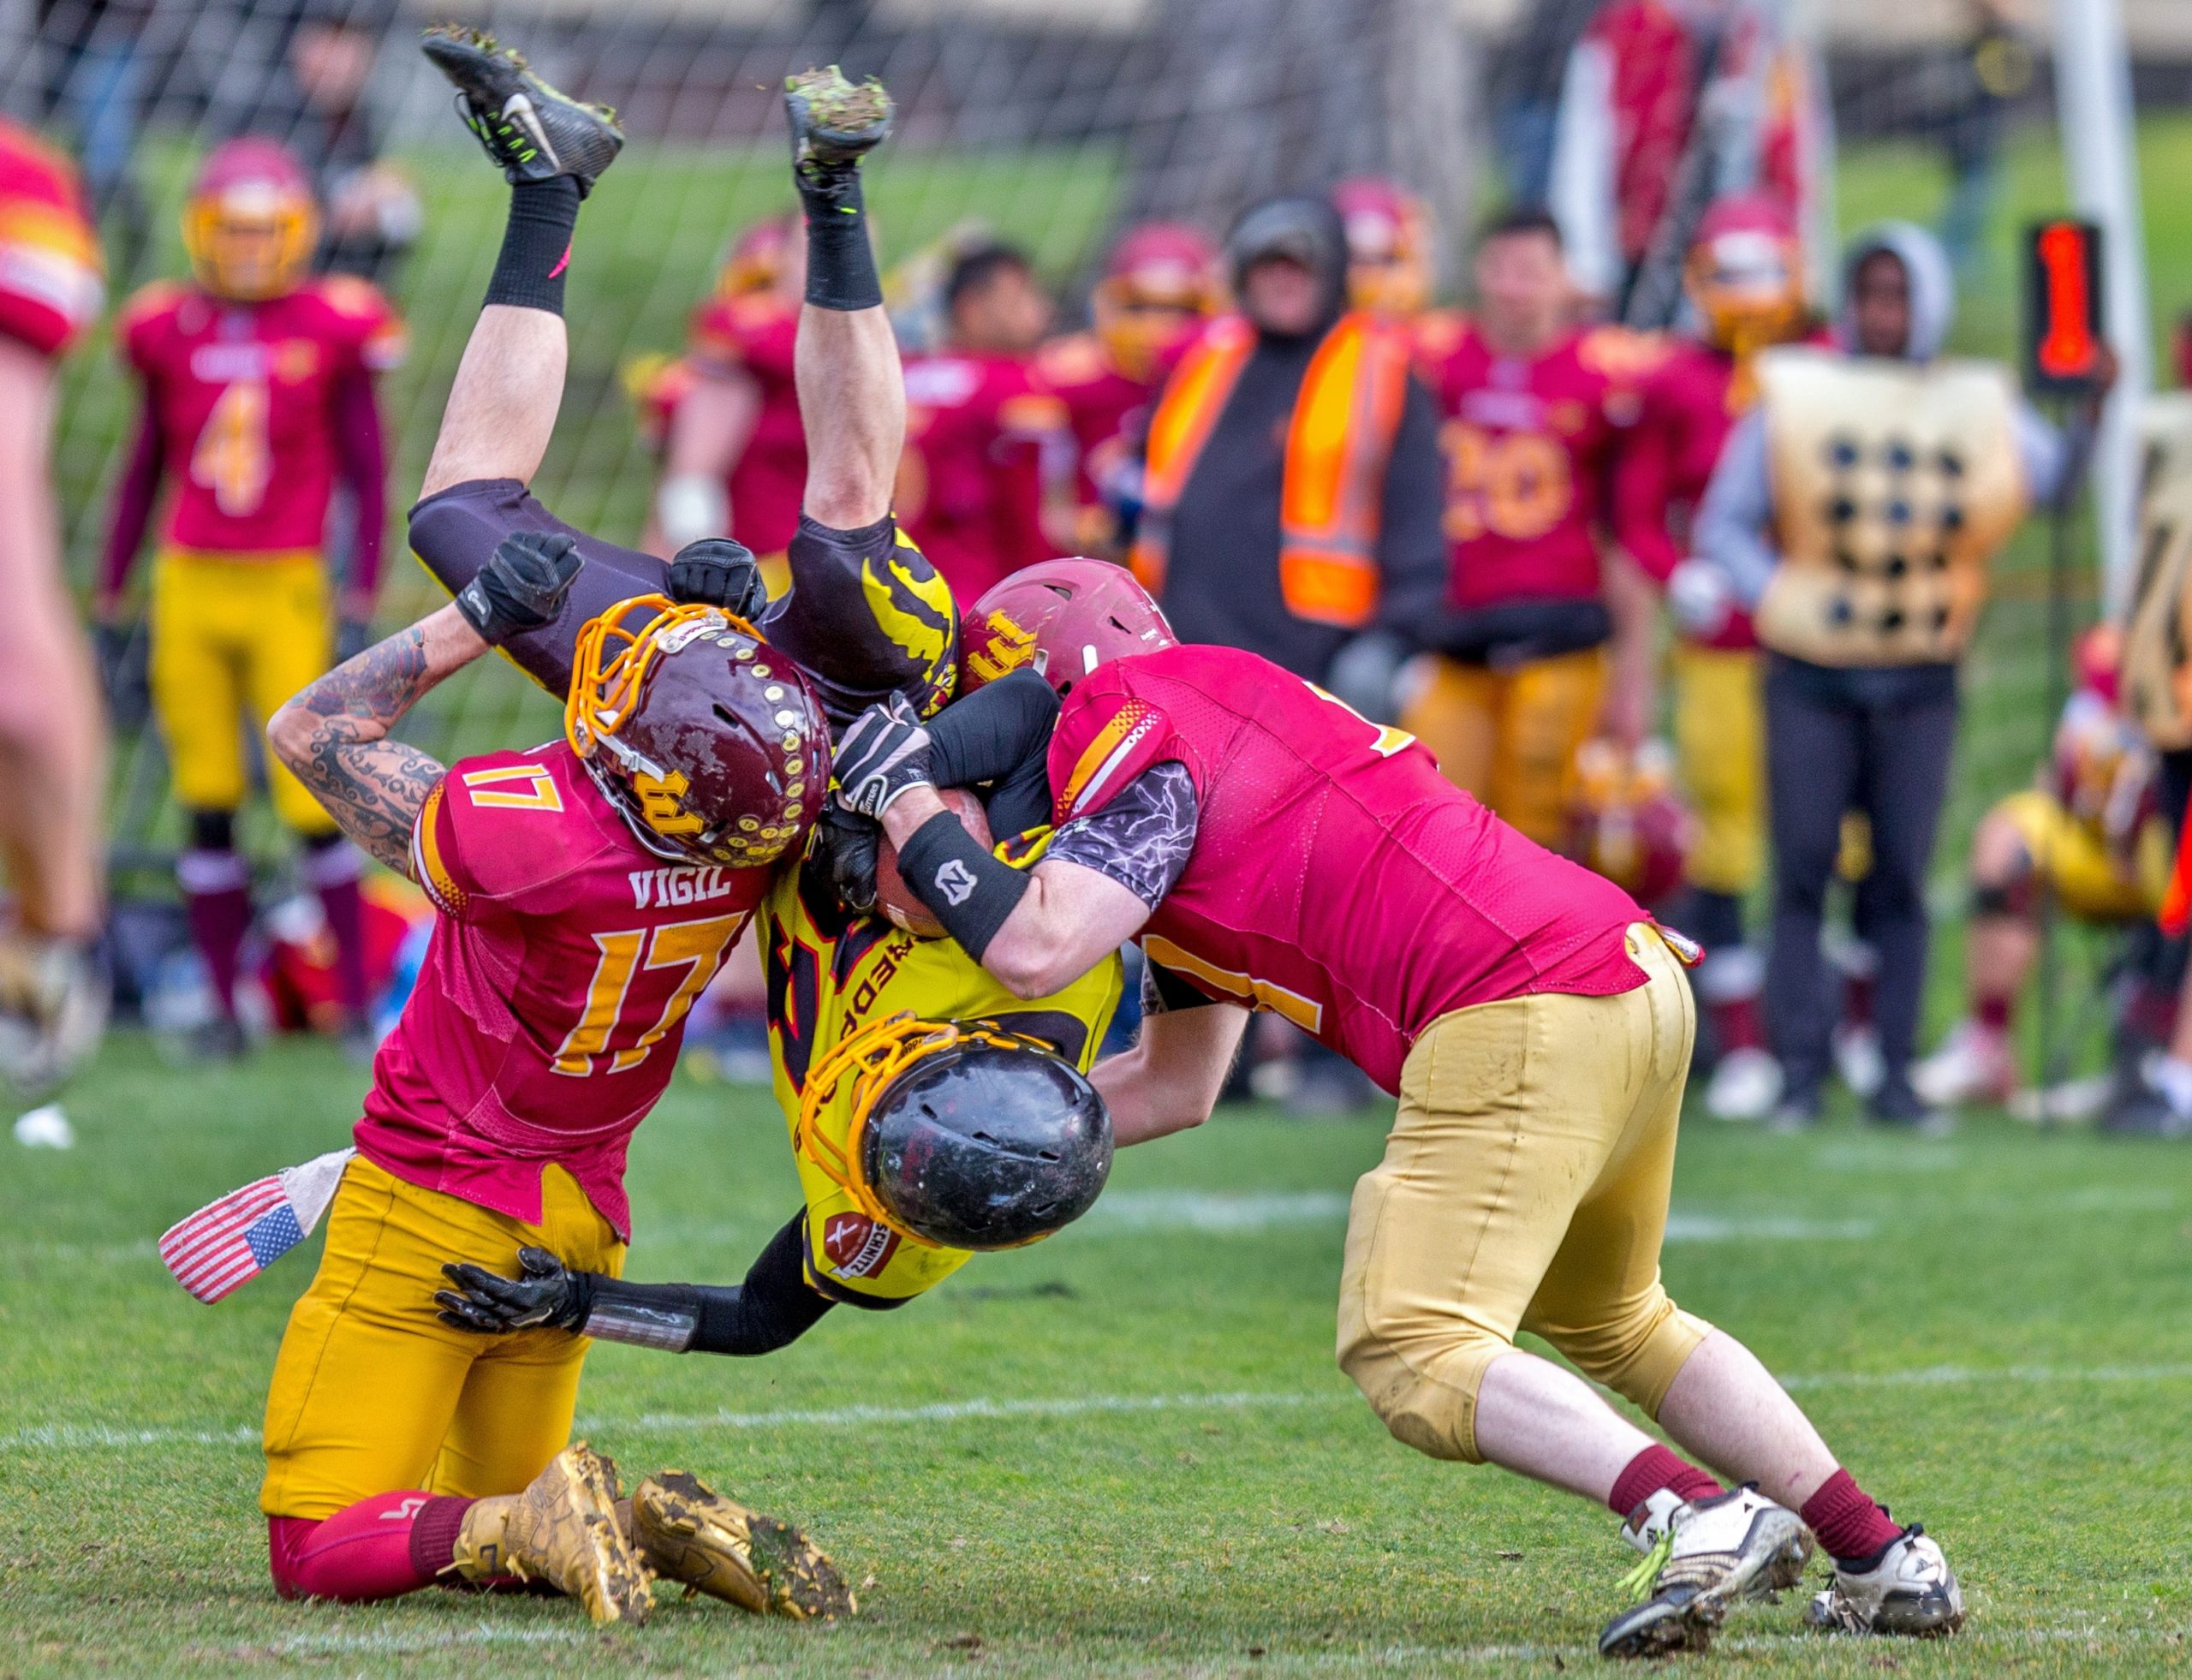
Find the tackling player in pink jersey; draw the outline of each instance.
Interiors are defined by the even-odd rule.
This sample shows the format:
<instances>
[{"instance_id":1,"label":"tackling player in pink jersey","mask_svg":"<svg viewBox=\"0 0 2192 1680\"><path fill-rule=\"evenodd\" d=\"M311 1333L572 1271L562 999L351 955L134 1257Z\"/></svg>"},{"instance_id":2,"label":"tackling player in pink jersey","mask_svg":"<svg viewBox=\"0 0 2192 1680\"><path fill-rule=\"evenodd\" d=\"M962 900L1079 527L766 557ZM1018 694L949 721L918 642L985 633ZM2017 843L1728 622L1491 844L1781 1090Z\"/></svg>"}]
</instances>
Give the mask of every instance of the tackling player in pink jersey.
<instances>
[{"instance_id":1,"label":"tackling player in pink jersey","mask_svg":"<svg viewBox=\"0 0 2192 1680\"><path fill-rule=\"evenodd\" d=\"M1427 750L1254 655L1221 647L1149 645L1110 628L1125 616L1058 592L1021 618L1034 671L1009 674L922 726L902 705L876 708L844 735L834 766L841 801L884 823L907 883L964 947L1017 994L1054 986L1134 938L1146 956L1153 1011L1135 1046L1095 1069L1121 1146L1200 1123L1217 1098L1253 1008L1278 1012L1355 1062L1401 1101L1385 1159L1355 1189L1339 1310L1339 1360L1397 1438L1435 1457L1492 1463L1610 1504L1647 1562L1635 1576L1641 1600L1606 1625L1600 1649L1633 1657L1703 1644L1733 1604L1798 1582L1813 1530L1837 1564L1812 1612L1819 1626L1916 1635L1949 1632L1962 1621L1961 1592L1933 1540L1893 1522L1841 1468L1800 1409L1746 1348L1673 1305L1658 1270L1695 1013L1676 936L1661 932L1618 887L1538 847L1446 783ZM1032 873L998 868L927 783L932 737L965 764L964 732L992 742L992 769L1044 755L1058 831ZM1574 1373L1514 1347L1519 1329L1541 1335L1584 1374L1629 1398L1699 1459L1752 1480L1730 1491L1613 1412Z\"/></svg>"}]
</instances>

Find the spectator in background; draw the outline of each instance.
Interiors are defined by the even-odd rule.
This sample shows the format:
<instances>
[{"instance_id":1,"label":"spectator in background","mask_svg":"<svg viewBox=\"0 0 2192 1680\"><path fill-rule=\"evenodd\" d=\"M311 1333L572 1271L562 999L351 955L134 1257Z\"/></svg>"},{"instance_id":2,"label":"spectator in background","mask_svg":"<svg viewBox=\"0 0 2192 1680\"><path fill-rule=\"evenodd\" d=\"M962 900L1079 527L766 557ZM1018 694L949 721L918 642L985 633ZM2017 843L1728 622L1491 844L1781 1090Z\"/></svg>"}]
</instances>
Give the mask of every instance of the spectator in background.
<instances>
[{"instance_id":1,"label":"spectator in background","mask_svg":"<svg viewBox=\"0 0 2192 1680\"><path fill-rule=\"evenodd\" d=\"M37 37L44 53L45 106L48 116L74 133L94 219L116 212L122 225L120 273L132 273L146 241L146 210L130 173L151 70L145 34L159 0L38 0Z\"/></svg>"},{"instance_id":2,"label":"spectator in background","mask_svg":"<svg viewBox=\"0 0 2192 1680\"><path fill-rule=\"evenodd\" d=\"M1159 602L1182 640L1246 647L1312 681L1326 681L1342 649L1365 635L1408 648L1436 609L1445 576L1436 414L1429 393L1410 372L1411 344L1403 329L1346 307L1347 253L1341 217L1323 198L1277 198L1248 210L1228 240L1227 256L1242 313L1218 317L1187 352L1159 398L1147 444L1145 510L1131 557L1135 574Z\"/></svg>"},{"instance_id":3,"label":"spectator in background","mask_svg":"<svg viewBox=\"0 0 2192 1680\"><path fill-rule=\"evenodd\" d=\"M2033 54L2004 0L1968 0L1970 32L1951 64L1952 90L1941 122L1941 140L1952 176L1951 194L1940 223L1940 237L1957 272L1966 273L1979 253L1998 196L2001 152L2010 105L2030 88L2034 69Z\"/></svg>"},{"instance_id":4,"label":"spectator in background","mask_svg":"<svg viewBox=\"0 0 2192 1680\"><path fill-rule=\"evenodd\" d=\"M385 126L368 96L381 42L396 21L395 0L305 0L284 57L295 104L287 137L312 172L316 194L325 208L319 265L326 271L350 274L384 286L421 231L424 214L417 192L404 172L383 159Z\"/></svg>"},{"instance_id":5,"label":"spectator in background","mask_svg":"<svg viewBox=\"0 0 2192 1680\"><path fill-rule=\"evenodd\" d=\"M1063 405L1038 381L1033 359L1051 321L1051 305L1035 279L1029 259L1015 247L989 243L958 256L942 289L945 337L941 349L906 360L907 439L899 469L895 503L898 521L949 583L956 601L970 604L1004 575L1054 553L1045 527L1045 504L1058 508L1069 498L1071 451Z\"/></svg>"},{"instance_id":6,"label":"spectator in background","mask_svg":"<svg viewBox=\"0 0 2192 1680\"><path fill-rule=\"evenodd\" d=\"M1576 43L1599 7L1600 0L1534 0L1522 8L1522 27L1501 49L1492 80L1492 136L1510 203L1542 204L1549 197L1564 69Z\"/></svg>"},{"instance_id":7,"label":"spectator in background","mask_svg":"<svg viewBox=\"0 0 2192 1680\"><path fill-rule=\"evenodd\" d=\"M1778 1123L1801 1128L1820 1117L1833 1018L1820 948L1822 912L1848 810L1862 812L1872 836L1865 930L1878 955L1875 1011L1884 1078L1869 1101L1878 1120L1920 1126L1936 1118L1910 1083L1910 1061L1927 959L1927 873L1948 779L1957 712L1957 665L1984 602L1987 566L2030 504L2063 494L2070 452L1998 366L1940 358L1954 307L1952 274L1937 239L1909 223L1889 223L1852 244L1838 349L1784 346L1758 358L1760 402L1730 432L1698 517L1696 543L1770 652L1766 685L1769 814L1777 882L1765 993L1770 1036L1785 1075Z\"/></svg>"},{"instance_id":8,"label":"spectator in background","mask_svg":"<svg viewBox=\"0 0 2192 1680\"><path fill-rule=\"evenodd\" d=\"M1548 202L1560 226L1578 289L1617 318L1653 329L1671 325L1679 301L1679 272L1699 216L1712 200L1737 191L1760 191L1778 200L1800 229L1808 227L1818 170L1815 98L1806 63L1777 40L1771 17L1757 0L1606 0L1571 53L1564 80ZM1636 294L1648 268L1654 297Z\"/></svg>"},{"instance_id":9,"label":"spectator in background","mask_svg":"<svg viewBox=\"0 0 2192 1680\"><path fill-rule=\"evenodd\" d=\"M1075 454L1070 518L1051 532L1057 551L1124 558L1124 541L1140 497L1139 463L1152 401L1182 351L1218 305L1218 252L1200 229L1178 223L1147 223L1127 230L1113 247L1091 297L1092 328L1054 339L1044 346L1037 363L1039 378L1063 404Z\"/></svg>"},{"instance_id":10,"label":"spectator in background","mask_svg":"<svg viewBox=\"0 0 2192 1680\"><path fill-rule=\"evenodd\" d=\"M783 585L784 552L798 522L807 452L793 381L797 315L806 282L806 251L794 217L787 214L751 224L735 238L712 295L694 310L686 355L643 375L642 407L660 433L664 467L643 547L666 559L690 542L710 537L733 536L759 556L773 587Z\"/></svg>"},{"instance_id":11,"label":"spectator in background","mask_svg":"<svg viewBox=\"0 0 2192 1680\"><path fill-rule=\"evenodd\" d=\"M99 248L83 190L72 164L33 134L0 118L0 585L7 603L0 624L0 852L13 911L0 938L0 1073L24 1096L52 1086L95 1044L104 1019L106 989L93 957L104 916L104 841L99 829L108 737L92 662L63 573L60 519L51 480L51 437L59 358L98 318L104 299Z\"/></svg>"}]
</instances>

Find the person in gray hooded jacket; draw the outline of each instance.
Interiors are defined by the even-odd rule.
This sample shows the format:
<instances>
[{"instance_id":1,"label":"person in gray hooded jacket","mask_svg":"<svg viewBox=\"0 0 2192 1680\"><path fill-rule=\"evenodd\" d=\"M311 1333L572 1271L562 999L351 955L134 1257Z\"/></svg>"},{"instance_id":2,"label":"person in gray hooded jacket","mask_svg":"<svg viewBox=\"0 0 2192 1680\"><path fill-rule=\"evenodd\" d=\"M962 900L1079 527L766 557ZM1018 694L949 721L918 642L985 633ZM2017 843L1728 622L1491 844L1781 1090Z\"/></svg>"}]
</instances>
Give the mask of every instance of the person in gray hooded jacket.
<instances>
[{"instance_id":1,"label":"person in gray hooded jacket","mask_svg":"<svg viewBox=\"0 0 2192 1680\"><path fill-rule=\"evenodd\" d=\"M1737 603L1752 611L1769 658L1766 683L1767 749L1775 887L1766 992L1768 1032L1786 1076L1778 1122L1802 1125L1818 1117L1835 1016L1820 939L1845 811L1862 811L1872 830L1866 930L1879 958L1875 1009L1884 1075L1870 1098L1875 1118L1905 1124L1931 1120L1908 1078L1928 948L1924 883L1949 773L1957 712L1957 668L1985 595L1986 566L2029 508L2065 494L2077 454L2020 396L2006 367L1941 355L1955 306L1950 266L1935 237L1909 223L1885 223L1851 247L1835 346L1778 349L1760 358L1760 402L1731 432L1698 515L1695 559L1670 589L1674 611L1693 628L1708 629Z\"/></svg>"}]
</instances>

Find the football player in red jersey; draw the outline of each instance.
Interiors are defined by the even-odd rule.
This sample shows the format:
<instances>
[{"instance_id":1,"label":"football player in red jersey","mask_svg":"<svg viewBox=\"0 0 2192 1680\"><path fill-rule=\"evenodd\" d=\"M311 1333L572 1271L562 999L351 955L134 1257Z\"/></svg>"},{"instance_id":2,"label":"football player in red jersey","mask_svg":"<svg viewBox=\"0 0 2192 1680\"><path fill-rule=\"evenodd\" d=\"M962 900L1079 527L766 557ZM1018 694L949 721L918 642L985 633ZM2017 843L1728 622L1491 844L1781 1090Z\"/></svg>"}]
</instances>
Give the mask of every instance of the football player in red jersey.
<instances>
[{"instance_id":1,"label":"football player in red jersey","mask_svg":"<svg viewBox=\"0 0 2192 1680\"><path fill-rule=\"evenodd\" d=\"M251 914L247 868L234 845L234 821L248 787L238 723L247 714L262 723L282 700L329 666L337 617L361 634L378 584L385 517L385 455L375 376L401 358L404 336L392 309L368 283L349 277L307 277L319 218L302 165L274 141L243 138L217 149L202 167L182 219L193 280L152 284L130 300L119 328L121 350L143 391L137 439L119 484L97 593L100 618L119 624L125 590L164 483L173 486L159 531L150 604L152 694L190 833L177 873L218 1010L204 1046L222 1054L241 1049L235 997L238 954ZM266 780L277 814L305 841L305 873L319 893L339 948L343 1010L359 1032L366 1006L359 861L326 814L284 767L269 766ZM324 552L331 502L338 480L348 488L355 528L340 604L331 604Z\"/></svg>"},{"instance_id":2,"label":"football player in red jersey","mask_svg":"<svg viewBox=\"0 0 2192 1680\"><path fill-rule=\"evenodd\" d=\"M1643 412L1622 453L1613 480L1614 524L1630 557L1667 589L1678 636L1671 656L1675 736L1682 781L1698 821L1684 863L1688 890L1680 920L1708 952L1696 978L1716 1058L1705 1096L1707 1110L1724 1119L1764 1119L1781 1095L1781 1070L1766 1046L1759 1000L1764 960L1745 939L1743 904L1762 876L1765 859L1763 674L1755 633L1712 567L1687 558L1690 527L1730 430L1755 399L1754 356L1766 348L1802 337L1808 325L1796 229L1773 200L1748 194L1718 200L1701 218L1684 279L1704 335L1674 338L1643 388Z\"/></svg>"},{"instance_id":3,"label":"football player in red jersey","mask_svg":"<svg viewBox=\"0 0 2192 1680\"><path fill-rule=\"evenodd\" d=\"M276 753L357 843L426 889L440 914L416 991L378 1057L316 1278L293 1311L269 1392L263 1492L275 1584L284 1595L384 1599L444 1579L542 1578L581 1599L596 1622L639 1620L650 1608L649 1570L793 1615L850 1609L843 1581L793 1530L775 1564L754 1567L750 1513L680 1475L643 1482L623 1522L612 1465L569 1436L586 1341L546 1331L487 1341L436 1320L432 1298L452 1251L515 1270L519 1249L534 1246L611 1277L620 1268L630 1219L622 1183L627 1141L668 1082L688 1010L824 803L830 744L819 700L791 659L721 607L616 596L566 643L566 739L538 750L438 764L387 734L423 694L492 646L545 631L578 609L593 551L659 570L659 563L518 518L496 539L448 605L313 682L277 712L268 731ZM622 144L611 114L560 95L485 37L449 26L425 43L513 191L504 241L427 468L428 493L489 487L453 503L476 524L523 494L552 433L567 350L562 293L579 202ZM849 461L880 502L888 462Z\"/></svg>"},{"instance_id":4,"label":"football player in red jersey","mask_svg":"<svg viewBox=\"0 0 2192 1680\"><path fill-rule=\"evenodd\" d=\"M974 600L1001 577L1055 552L1045 531L1045 503L1062 507L1068 483L1063 467L1071 450L1064 408L1038 379L1033 357L1050 323L1051 310L1024 254L1009 247L989 244L962 254L945 281L946 343L936 351L907 358L904 369L907 436L894 498L897 517L962 600Z\"/></svg>"},{"instance_id":5,"label":"football player in red jersey","mask_svg":"<svg viewBox=\"0 0 2192 1680\"><path fill-rule=\"evenodd\" d=\"M1037 375L1063 406L1076 461L1070 529L1054 532L1061 548L1123 558L1120 514L1138 498L1138 461L1151 403L1175 360L1200 323L1215 312L1219 295L1217 248L1200 229L1182 223L1153 222L1129 229L1113 247L1091 298L1092 328L1049 341L1037 359Z\"/></svg>"},{"instance_id":6,"label":"football player in red jersey","mask_svg":"<svg viewBox=\"0 0 2192 1680\"><path fill-rule=\"evenodd\" d=\"M1570 295L1557 227L1540 211L1504 213L1485 229L1476 259L1479 313L1445 359L1438 379L1448 474L1446 524L1450 560L1447 620L1433 639L1436 651L1403 709L1402 724L1427 743L1449 777L1540 844L1558 843L1576 750L1599 729L1632 748L1642 736L1648 687L1651 606L1600 554L1604 480L1641 406L1636 387L1652 354L1636 336L1617 329L1576 329L1570 324Z\"/></svg>"},{"instance_id":7,"label":"football player in red jersey","mask_svg":"<svg viewBox=\"0 0 2192 1680\"><path fill-rule=\"evenodd\" d=\"M1070 642L1042 650L1062 700L1016 673L922 725L901 706L877 707L843 736L833 766L841 801L883 821L908 885L959 942L1016 994L1056 986L1132 938L1143 948L1155 1007L1134 1048L1095 1069L1122 1146L1200 1123L1209 1114L1253 1008L1279 1013L1353 1061L1401 1101L1385 1159L1355 1189L1341 1293L1339 1360L1397 1438L1436 1457L1492 1463L1610 1504L1647 1560L1645 1601L1608 1623L1601 1650L1634 1656L1701 1644L1734 1603L1800 1579L1808 1525L1837 1561L1813 1615L1823 1627L1939 1634L1961 1623L1961 1594L1935 1541L1893 1522L1844 1470L1791 1398L1742 1344L1674 1306L1658 1270L1695 1014L1675 936L1664 934L1617 886L1539 848L1446 782L1422 746L1245 651L1183 645L1086 665ZM1013 712L1021 743L1045 763L1057 832L1032 874L1004 868L974 841L929 783L930 755L996 711ZM1697 1457L1752 1481L1730 1491L1610 1409L1577 1375L1515 1348L1518 1329L1540 1333L1587 1376L1630 1398Z\"/></svg>"},{"instance_id":8,"label":"football player in red jersey","mask_svg":"<svg viewBox=\"0 0 2192 1680\"><path fill-rule=\"evenodd\" d=\"M787 215L754 223L735 240L714 294L694 312L686 354L652 378L643 396L661 431L663 471L644 547L667 557L692 541L712 537L735 536L780 578L784 552L796 528L807 450L798 409L793 362L799 306L806 282L805 250L794 217Z\"/></svg>"},{"instance_id":9,"label":"football player in red jersey","mask_svg":"<svg viewBox=\"0 0 2192 1680\"><path fill-rule=\"evenodd\" d=\"M1433 382L1467 328L1466 319L1457 309L1432 307L1436 265L1433 229L1427 205L1397 181L1367 176L1344 180L1332 189L1332 202L1344 222L1349 253L1349 290L1351 307L1407 324L1415 341L1419 364L1427 379Z\"/></svg>"},{"instance_id":10,"label":"football player in red jersey","mask_svg":"<svg viewBox=\"0 0 2192 1680\"><path fill-rule=\"evenodd\" d=\"M104 297L104 268L91 215L73 165L30 133L0 119L0 581L10 606L0 618L0 658L9 673L0 708L0 861L16 901L14 925L0 940L0 1070L26 1093L51 1087L95 1044L105 1015L104 987L92 956L103 916L103 872L98 825L108 742L92 663L62 573L61 535L49 464L58 360L98 314Z\"/></svg>"}]
</instances>

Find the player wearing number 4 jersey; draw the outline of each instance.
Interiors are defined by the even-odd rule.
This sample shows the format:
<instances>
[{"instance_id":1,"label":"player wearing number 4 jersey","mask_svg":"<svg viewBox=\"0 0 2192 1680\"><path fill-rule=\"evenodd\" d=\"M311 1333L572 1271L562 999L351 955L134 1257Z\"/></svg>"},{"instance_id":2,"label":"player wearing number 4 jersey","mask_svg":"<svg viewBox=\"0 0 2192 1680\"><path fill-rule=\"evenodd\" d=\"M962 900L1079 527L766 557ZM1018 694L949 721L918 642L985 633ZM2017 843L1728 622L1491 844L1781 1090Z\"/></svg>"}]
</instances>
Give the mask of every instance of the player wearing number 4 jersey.
<instances>
[{"instance_id":1,"label":"player wearing number 4 jersey","mask_svg":"<svg viewBox=\"0 0 2192 1680\"><path fill-rule=\"evenodd\" d=\"M879 708L845 734L834 764L842 801L880 814L908 886L984 966L1023 995L1057 986L1131 936L1147 956L1156 1006L1135 1047L1095 1069L1121 1146L1199 1123L1211 1110L1253 1007L1284 1013L1400 1097L1385 1160L1355 1189L1339 1305L1339 1360L1397 1438L1436 1457L1493 1463L1611 1504L1646 1560L1634 1578L1640 1601L1607 1625L1601 1649L1628 1657L1704 1644L1733 1604L1796 1582L1811 1528L1837 1562L1819 1618L1878 1632L1945 1633L1962 1619L1960 1593L1932 1540L1894 1524L1838 1465L1793 1401L1742 1346L1673 1305L1658 1270L1694 1016L1677 937L1661 932L1617 887L1539 848L1447 783L1420 744L1371 724L1254 654L1181 646L1098 664L1055 705L1033 681L1012 676L923 724ZM932 757L996 712L1015 712L1022 747L1045 762L1057 833L1031 876L1004 868L974 843L929 783ZM1731 1491L1611 1411L1575 1374L1514 1346L1520 1329L1540 1335L1584 1373L1631 1399L1698 1458L1748 1481ZM1072 643L1042 650L1055 671Z\"/></svg>"},{"instance_id":2,"label":"player wearing number 4 jersey","mask_svg":"<svg viewBox=\"0 0 2192 1680\"><path fill-rule=\"evenodd\" d=\"M302 166L278 144L246 138L209 157L183 217L194 280L149 286L129 302L118 331L120 349L144 394L138 438L118 487L99 583L100 617L118 629L124 592L164 482L173 486L158 533L150 600L152 696L191 831L177 873L220 1012L206 1047L238 1049L235 995L239 949L250 919L247 872L234 846L233 819L248 789L239 721L247 714L259 721L330 664L337 625L325 556L331 503L338 482L348 489L351 527L339 617L360 642L378 581L385 512L384 453L375 378L402 358L403 331L390 306L368 283L346 277L306 277L319 219ZM366 1006L357 855L288 770L271 765L266 780L278 816L306 842L306 873L319 892L340 953L341 1002L356 1026Z\"/></svg>"}]
</instances>

